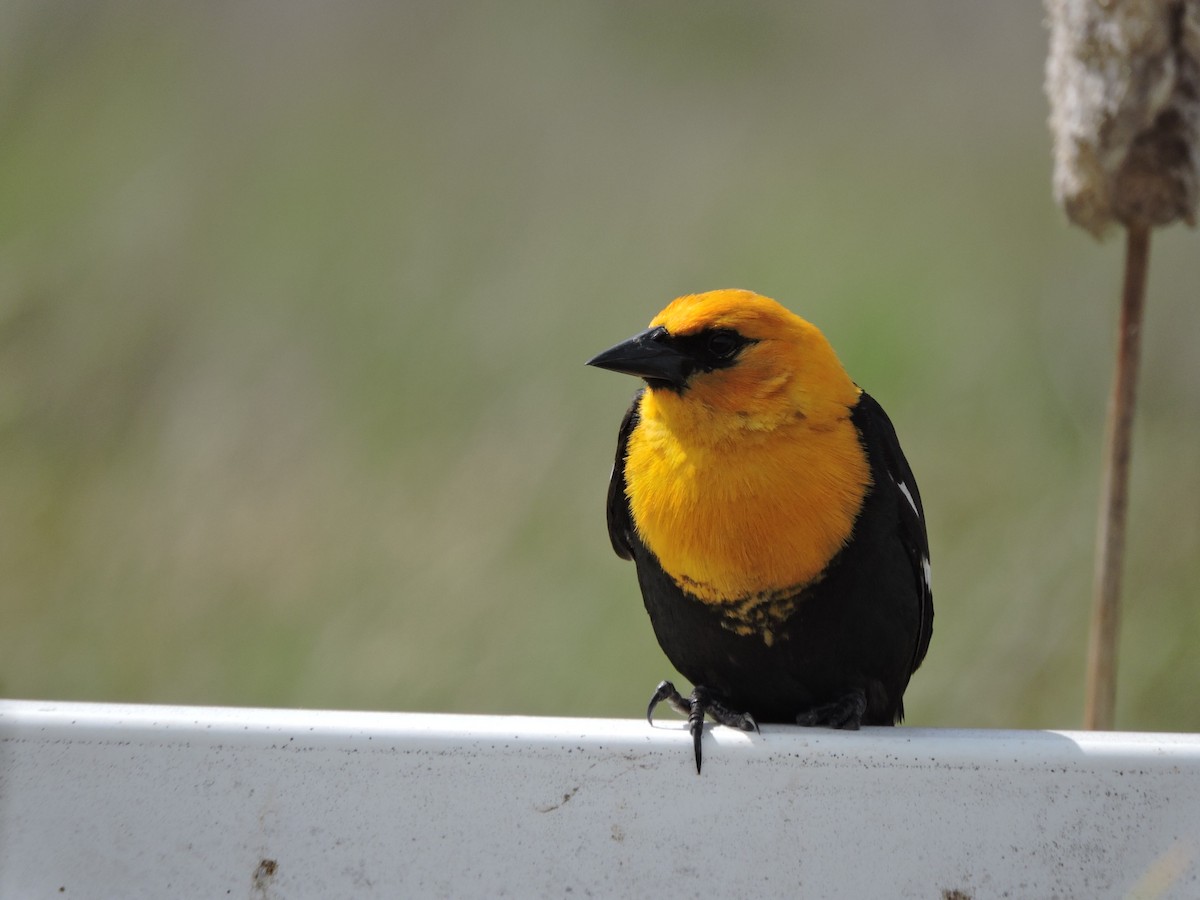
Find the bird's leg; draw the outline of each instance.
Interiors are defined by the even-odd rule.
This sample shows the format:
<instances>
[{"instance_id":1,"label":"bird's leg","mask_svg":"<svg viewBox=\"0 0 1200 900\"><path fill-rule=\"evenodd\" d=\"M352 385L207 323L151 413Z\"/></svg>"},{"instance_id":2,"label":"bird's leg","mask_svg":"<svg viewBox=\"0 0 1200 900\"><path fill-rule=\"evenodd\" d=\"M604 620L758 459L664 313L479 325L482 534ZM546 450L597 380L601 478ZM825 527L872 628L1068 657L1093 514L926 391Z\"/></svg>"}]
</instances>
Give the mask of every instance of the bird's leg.
<instances>
[{"instance_id":1,"label":"bird's leg","mask_svg":"<svg viewBox=\"0 0 1200 900\"><path fill-rule=\"evenodd\" d=\"M678 712L688 718L688 727L693 739L695 759L698 773L701 769L701 741L704 719L707 714L720 724L745 731L759 731L758 724L750 713L737 713L712 697L707 688L697 685L689 698L684 698L669 680L659 684L650 701L647 711L647 720L652 723L653 711L660 702L666 701Z\"/></svg>"},{"instance_id":2,"label":"bird's leg","mask_svg":"<svg viewBox=\"0 0 1200 900\"><path fill-rule=\"evenodd\" d=\"M865 689L857 688L831 702L819 705L798 714L796 720L798 725L809 727L824 727L847 730L856 730L860 728L867 704Z\"/></svg>"}]
</instances>

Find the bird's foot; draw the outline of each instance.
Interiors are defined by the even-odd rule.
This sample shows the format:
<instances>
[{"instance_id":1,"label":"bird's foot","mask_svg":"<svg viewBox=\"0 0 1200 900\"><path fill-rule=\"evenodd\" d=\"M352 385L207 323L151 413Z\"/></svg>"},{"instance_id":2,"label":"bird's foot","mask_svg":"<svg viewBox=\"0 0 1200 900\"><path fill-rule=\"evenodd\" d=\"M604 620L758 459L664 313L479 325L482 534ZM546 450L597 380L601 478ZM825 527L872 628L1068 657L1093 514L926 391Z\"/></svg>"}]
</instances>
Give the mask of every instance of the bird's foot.
<instances>
[{"instance_id":1,"label":"bird's foot","mask_svg":"<svg viewBox=\"0 0 1200 900\"><path fill-rule=\"evenodd\" d=\"M823 727L847 730L856 730L860 728L867 704L865 690L858 688L833 701L816 706L797 715L796 720L798 725L809 727Z\"/></svg>"},{"instance_id":2,"label":"bird's foot","mask_svg":"<svg viewBox=\"0 0 1200 900\"><path fill-rule=\"evenodd\" d=\"M652 725L654 709L662 702L666 702L679 713L687 717L689 730L693 738L697 774L701 769L701 741L704 719L706 714L719 724L745 731L759 731L758 724L750 713L735 712L713 697L706 687L696 685L689 698L684 698L670 681L665 680L659 684L650 701L647 710L647 719Z\"/></svg>"}]
</instances>

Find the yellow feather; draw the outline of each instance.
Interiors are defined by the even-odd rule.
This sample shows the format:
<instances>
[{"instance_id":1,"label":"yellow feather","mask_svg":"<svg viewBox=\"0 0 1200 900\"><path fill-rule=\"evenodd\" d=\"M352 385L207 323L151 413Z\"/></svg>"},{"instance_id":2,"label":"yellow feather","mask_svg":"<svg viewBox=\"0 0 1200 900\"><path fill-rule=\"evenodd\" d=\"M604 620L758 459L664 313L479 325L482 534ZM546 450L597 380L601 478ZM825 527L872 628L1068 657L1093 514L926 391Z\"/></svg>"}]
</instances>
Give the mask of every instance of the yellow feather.
<instances>
[{"instance_id":1,"label":"yellow feather","mask_svg":"<svg viewBox=\"0 0 1200 900\"><path fill-rule=\"evenodd\" d=\"M819 578L824 567L849 538L870 481L869 466L849 414L860 393L842 367L830 345L815 327L768 298L744 291L717 291L674 300L652 323L680 336L711 327L733 328L757 342L744 349L733 367L694 375L682 395L668 390L647 390L641 401L639 426L630 437L625 472L632 514L640 536L676 583L705 602L740 605L787 595Z\"/></svg>"}]
</instances>

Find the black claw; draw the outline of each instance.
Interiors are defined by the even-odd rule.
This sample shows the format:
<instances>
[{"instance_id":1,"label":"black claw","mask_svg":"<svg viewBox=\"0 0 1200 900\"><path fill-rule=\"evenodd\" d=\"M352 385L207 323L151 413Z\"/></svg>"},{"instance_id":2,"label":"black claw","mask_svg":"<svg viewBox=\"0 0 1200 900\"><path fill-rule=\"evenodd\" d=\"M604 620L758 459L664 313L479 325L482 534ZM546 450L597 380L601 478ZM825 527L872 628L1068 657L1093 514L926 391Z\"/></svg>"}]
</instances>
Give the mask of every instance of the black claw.
<instances>
[{"instance_id":1,"label":"black claw","mask_svg":"<svg viewBox=\"0 0 1200 900\"><path fill-rule=\"evenodd\" d=\"M761 733L757 722L751 713L736 713L712 697L704 686L696 686L689 698L683 698L670 681L665 680L659 684L651 698L647 708L647 721L653 725L653 711L663 700L688 720L688 729L693 738L694 752L698 775L702 768L702 740L704 719L708 715L720 724L745 731Z\"/></svg>"},{"instance_id":2,"label":"black claw","mask_svg":"<svg viewBox=\"0 0 1200 900\"><path fill-rule=\"evenodd\" d=\"M688 719L689 727L693 740L697 774L701 773L702 753L702 741L704 718L711 708L712 702L707 690L701 686L695 686L690 698L690 709Z\"/></svg>"},{"instance_id":3,"label":"black claw","mask_svg":"<svg viewBox=\"0 0 1200 900\"><path fill-rule=\"evenodd\" d=\"M653 724L653 713L656 708L668 695L672 691L674 691L674 687L669 681L663 680L657 687L650 699L646 712L646 716L648 723Z\"/></svg>"},{"instance_id":4,"label":"black claw","mask_svg":"<svg viewBox=\"0 0 1200 900\"><path fill-rule=\"evenodd\" d=\"M681 715L690 716L692 708L692 703L681 696L671 681L664 680L657 687L649 702L647 709L647 721L653 725L653 713L655 709L661 702L665 701Z\"/></svg>"}]
</instances>

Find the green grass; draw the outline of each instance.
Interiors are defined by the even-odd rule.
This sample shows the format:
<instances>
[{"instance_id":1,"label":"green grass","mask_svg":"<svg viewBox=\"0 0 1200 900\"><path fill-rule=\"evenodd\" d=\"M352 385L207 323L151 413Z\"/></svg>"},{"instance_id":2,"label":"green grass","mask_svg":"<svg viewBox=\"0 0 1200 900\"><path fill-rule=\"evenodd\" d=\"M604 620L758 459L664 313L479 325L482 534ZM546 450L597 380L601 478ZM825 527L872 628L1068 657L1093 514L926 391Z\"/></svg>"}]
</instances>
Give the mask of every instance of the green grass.
<instances>
[{"instance_id":1,"label":"green grass","mask_svg":"<svg viewBox=\"0 0 1200 900\"><path fill-rule=\"evenodd\" d=\"M654 683L670 673L642 611L632 567L610 553L602 506L618 421L635 385L583 367L583 359L640 328L677 293L736 285L773 295L825 329L853 375L891 411L925 496L932 533L937 619L932 649L907 698L910 724L1070 728L1079 725L1102 420L1111 367L1121 241L1099 245L1065 225L1050 201L1040 13L1032 7L885 4L866 14L840 4L592 3L547 10L536 4L285 10L191 6L28 4L0 12L0 694L18 697L638 716ZM1135 460L1117 722L1127 729L1200 730L1193 688L1200 679L1200 376L1195 233L1174 228L1155 237Z\"/></svg>"}]
</instances>

